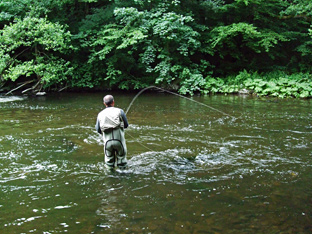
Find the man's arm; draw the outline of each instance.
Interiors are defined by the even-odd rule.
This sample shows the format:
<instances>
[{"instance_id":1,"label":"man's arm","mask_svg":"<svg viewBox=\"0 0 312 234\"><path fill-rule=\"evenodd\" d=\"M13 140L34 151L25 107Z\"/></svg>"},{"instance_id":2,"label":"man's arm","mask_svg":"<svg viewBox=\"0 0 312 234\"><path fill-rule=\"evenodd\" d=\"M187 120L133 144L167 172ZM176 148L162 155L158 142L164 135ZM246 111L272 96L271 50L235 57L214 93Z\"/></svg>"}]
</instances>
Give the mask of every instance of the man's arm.
<instances>
[{"instance_id":1,"label":"man's arm","mask_svg":"<svg viewBox=\"0 0 312 234\"><path fill-rule=\"evenodd\" d=\"M95 127L96 131L100 134L102 134L101 127L100 129L100 124L98 118L97 118Z\"/></svg>"},{"instance_id":2,"label":"man's arm","mask_svg":"<svg viewBox=\"0 0 312 234\"><path fill-rule=\"evenodd\" d=\"M123 120L124 124L124 128L127 128L129 126L127 118L123 110L121 110L121 116Z\"/></svg>"}]
</instances>

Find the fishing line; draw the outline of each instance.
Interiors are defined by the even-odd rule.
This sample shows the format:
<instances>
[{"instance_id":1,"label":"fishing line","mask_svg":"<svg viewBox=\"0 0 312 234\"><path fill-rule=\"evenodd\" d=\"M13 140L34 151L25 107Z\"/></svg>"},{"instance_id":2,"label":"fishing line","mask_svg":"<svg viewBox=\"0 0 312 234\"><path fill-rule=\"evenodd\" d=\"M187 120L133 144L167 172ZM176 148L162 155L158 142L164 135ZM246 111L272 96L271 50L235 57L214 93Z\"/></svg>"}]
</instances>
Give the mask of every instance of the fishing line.
<instances>
[{"instance_id":1,"label":"fishing line","mask_svg":"<svg viewBox=\"0 0 312 234\"><path fill-rule=\"evenodd\" d=\"M138 93L136 95L132 100L127 109L125 113L126 114L127 114L134 101L135 101L138 96L146 90L152 88L156 86L150 86L148 87L147 87L143 89Z\"/></svg>"},{"instance_id":2,"label":"fishing line","mask_svg":"<svg viewBox=\"0 0 312 234\"><path fill-rule=\"evenodd\" d=\"M213 110L235 119L237 119L237 118L226 113L210 106L206 104L202 103L187 97L181 95L155 86L150 86L143 89L135 95L135 96L132 100L127 109L125 113L127 116L127 114L131 107L134 102L137 98L141 94L145 91L149 89L154 88L173 95L184 98L188 100L204 106L209 108ZM143 147L151 151L155 151L150 148L146 146L138 141L135 141ZM135 139L132 135L128 133L128 131L127 130L127 135L128 135L133 139Z\"/></svg>"},{"instance_id":3,"label":"fishing line","mask_svg":"<svg viewBox=\"0 0 312 234\"><path fill-rule=\"evenodd\" d=\"M146 146L138 141L135 142L139 144L150 151L154 151L154 150ZM133 140L134 139L136 138L132 136L132 134L131 136L127 130L127 133L126 134L130 136Z\"/></svg>"},{"instance_id":4,"label":"fishing line","mask_svg":"<svg viewBox=\"0 0 312 234\"><path fill-rule=\"evenodd\" d=\"M126 115L127 114L131 107L133 103L140 94L149 89L154 88L173 95L184 98L190 101L194 102L198 104L209 108L213 110L235 119L237 119L237 118L220 110L219 110L208 105L197 101L192 99L176 93L169 91L165 89L154 86L150 86L143 89L137 94L136 95L131 102L128 107L126 111Z\"/></svg>"}]
</instances>

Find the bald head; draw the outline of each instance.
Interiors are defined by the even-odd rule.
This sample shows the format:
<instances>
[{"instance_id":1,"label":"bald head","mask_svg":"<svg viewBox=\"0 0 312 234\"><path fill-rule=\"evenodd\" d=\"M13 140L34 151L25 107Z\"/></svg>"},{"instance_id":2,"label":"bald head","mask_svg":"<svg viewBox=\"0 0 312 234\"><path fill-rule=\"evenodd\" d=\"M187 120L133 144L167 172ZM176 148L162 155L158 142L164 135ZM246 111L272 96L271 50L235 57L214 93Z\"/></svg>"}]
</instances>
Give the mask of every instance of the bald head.
<instances>
[{"instance_id":1,"label":"bald head","mask_svg":"<svg viewBox=\"0 0 312 234\"><path fill-rule=\"evenodd\" d=\"M107 106L112 106L114 103L114 99L112 95L106 95L103 99L104 104Z\"/></svg>"}]
</instances>

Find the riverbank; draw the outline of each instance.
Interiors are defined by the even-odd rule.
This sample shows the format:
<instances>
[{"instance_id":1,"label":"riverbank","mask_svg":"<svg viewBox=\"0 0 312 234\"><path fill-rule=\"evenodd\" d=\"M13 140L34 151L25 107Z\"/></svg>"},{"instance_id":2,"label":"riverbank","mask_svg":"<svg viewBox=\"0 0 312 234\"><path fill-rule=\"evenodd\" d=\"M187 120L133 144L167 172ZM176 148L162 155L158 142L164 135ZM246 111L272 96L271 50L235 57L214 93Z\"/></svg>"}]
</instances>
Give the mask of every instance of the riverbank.
<instances>
[{"instance_id":1,"label":"riverbank","mask_svg":"<svg viewBox=\"0 0 312 234\"><path fill-rule=\"evenodd\" d=\"M229 76L224 78L212 77L207 77L197 85L190 86L190 85L180 88L180 93L184 95L188 93L192 95L196 92L200 92L202 94L212 94L219 93L227 95L228 94L246 94L260 96L267 96L283 98L289 97L302 98L312 98L312 76L308 73L301 73L287 74L283 72L273 72L261 74L255 72L251 73L246 71L242 71L237 75Z\"/></svg>"},{"instance_id":2,"label":"riverbank","mask_svg":"<svg viewBox=\"0 0 312 234\"><path fill-rule=\"evenodd\" d=\"M192 96L196 94L201 95L207 95L222 94L226 95L231 94L237 94L274 97L283 98L291 97L296 98L312 98L312 75L308 73L300 73L288 74L280 71L260 74L256 72L251 72L243 71L235 75L224 77L223 78L210 76L205 77L199 76L195 79L180 80L173 84L157 84L153 83L149 84L142 84L138 87L128 87L128 88L116 86L110 87L106 85L90 87L63 86L59 84L54 86L50 86L44 89L37 90L33 88L31 82L25 81L18 83L11 83L7 86L2 86L0 90L0 95L4 96L13 94L18 95L27 95L42 96L50 92L93 92L126 90L128 92L136 92L140 89L150 86L156 86L166 90L178 93L184 95L188 95Z\"/></svg>"}]
</instances>

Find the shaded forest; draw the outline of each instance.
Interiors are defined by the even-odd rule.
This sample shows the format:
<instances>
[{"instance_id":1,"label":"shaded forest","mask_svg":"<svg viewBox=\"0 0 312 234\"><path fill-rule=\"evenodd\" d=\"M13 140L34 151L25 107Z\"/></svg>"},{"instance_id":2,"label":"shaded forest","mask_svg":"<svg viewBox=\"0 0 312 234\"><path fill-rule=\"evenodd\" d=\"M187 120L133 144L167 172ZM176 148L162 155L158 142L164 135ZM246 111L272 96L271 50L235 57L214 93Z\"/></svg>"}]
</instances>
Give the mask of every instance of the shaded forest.
<instances>
[{"instance_id":1,"label":"shaded forest","mask_svg":"<svg viewBox=\"0 0 312 234\"><path fill-rule=\"evenodd\" d=\"M57 91L79 89L117 89L132 90L154 85L178 91L182 94L236 93L242 90L263 95L283 97L290 96L307 98L312 96L312 78L311 74L312 56L312 2L308 0L164 0L15 0L1 0L0 7L0 87L2 93L14 89L24 93L30 93L42 91Z\"/></svg>"}]
</instances>

